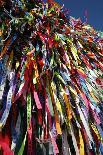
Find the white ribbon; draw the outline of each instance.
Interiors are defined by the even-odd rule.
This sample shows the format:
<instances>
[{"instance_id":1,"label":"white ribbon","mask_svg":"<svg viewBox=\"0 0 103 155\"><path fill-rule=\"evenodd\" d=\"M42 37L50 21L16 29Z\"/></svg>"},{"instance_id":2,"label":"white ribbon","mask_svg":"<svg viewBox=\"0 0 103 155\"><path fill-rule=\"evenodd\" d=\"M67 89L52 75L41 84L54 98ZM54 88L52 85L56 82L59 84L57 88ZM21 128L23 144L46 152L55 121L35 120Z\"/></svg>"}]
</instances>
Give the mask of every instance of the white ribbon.
<instances>
[{"instance_id":1,"label":"white ribbon","mask_svg":"<svg viewBox=\"0 0 103 155\"><path fill-rule=\"evenodd\" d=\"M13 86L14 74L15 76L14 72L10 72L8 76L8 78L10 82L10 90L9 88L7 99L6 108L1 118L0 123L0 128L2 128L6 123L6 121L8 117L9 113L12 103L12 96L13 90Z\"/></svg>"}]
</instances>

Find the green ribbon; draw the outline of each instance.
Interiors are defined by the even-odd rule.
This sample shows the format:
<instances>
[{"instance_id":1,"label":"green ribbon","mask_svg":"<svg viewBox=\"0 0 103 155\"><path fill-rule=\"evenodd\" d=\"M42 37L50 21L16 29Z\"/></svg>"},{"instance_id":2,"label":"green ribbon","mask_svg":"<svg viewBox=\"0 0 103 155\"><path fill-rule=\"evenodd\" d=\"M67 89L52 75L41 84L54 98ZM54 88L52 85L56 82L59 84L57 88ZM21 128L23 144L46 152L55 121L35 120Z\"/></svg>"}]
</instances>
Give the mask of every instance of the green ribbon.
<instances>
[{"instance_id":1,"label":"green ribbon","mask_svg":"<svg viewBox=\"0 0 103 155\"><path fill-rule=\"evenodd\" d=\"M25 135L25 136L20 149L18 153L18 155L23 155L25 145L27 136L27 131Z\"/></svg>"},{"instance_id":2,"label":"green ribbon","mask_svg":"<svg viewBox=\"0 0 103 155\"><path fill-rule=\"evenodd\" d=\"M30 121L31 115L31 94L29 93L27 97L27 129L28 129ZM27 130L23 141L20 149L18 153L18 155L23 155L25 145L27 137Z\"/></svg>"},{"instance_id":3,"label":"green ribbon","mask_svg":"<svg viewBox=\"0 0 103 155\"><path fill-rule=\"evenodd\" d=\"M31 115L31 94L29 93L27 97L27 129L28 129L30 121Z\"/></svg>"}]
</instances>

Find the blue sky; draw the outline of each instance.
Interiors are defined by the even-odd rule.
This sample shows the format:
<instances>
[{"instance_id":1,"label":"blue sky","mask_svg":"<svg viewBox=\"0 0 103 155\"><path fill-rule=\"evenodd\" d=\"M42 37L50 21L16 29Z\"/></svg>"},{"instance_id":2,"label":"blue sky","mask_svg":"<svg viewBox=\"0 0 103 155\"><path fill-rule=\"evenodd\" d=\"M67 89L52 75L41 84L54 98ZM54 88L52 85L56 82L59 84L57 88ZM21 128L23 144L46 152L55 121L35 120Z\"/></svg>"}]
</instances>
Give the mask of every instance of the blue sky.
<instances>
[{"instance_id":1,"label":"blue sky","mask_svg":"<svg viewBox=\"0 0 103 155\"><path fill-rule=\"evenodd\" d=\"M76 18L80 17L82 20L83 22L84 20L85 10L87 10L88 14L88 23L92 26L97 30L99 30L103 31L103 0L54 0L57 2L61 4L64 4L67 9L68 7L70 16L72 16Z\"/></svg>"}]
</instances>

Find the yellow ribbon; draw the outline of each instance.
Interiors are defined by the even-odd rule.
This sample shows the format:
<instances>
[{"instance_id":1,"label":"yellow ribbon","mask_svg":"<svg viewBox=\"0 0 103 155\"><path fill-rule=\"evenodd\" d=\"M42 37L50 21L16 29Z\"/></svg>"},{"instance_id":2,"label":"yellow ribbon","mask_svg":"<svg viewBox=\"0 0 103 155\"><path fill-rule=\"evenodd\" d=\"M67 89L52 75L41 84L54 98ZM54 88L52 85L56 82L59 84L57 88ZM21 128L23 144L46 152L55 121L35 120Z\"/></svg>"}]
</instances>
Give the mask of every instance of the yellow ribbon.
<instances>
[{"instance_id":1,"label":"yellow ribbon","mask_svg":"<svg viewBox=\"0 0 103 155\"><path fill-rule=\"evenodd\" d=\"M84 149L84 143L82 135L80 129L79 131L80 143L80 155L84 155L85 154Z\"/></svg>"}]
</instances>

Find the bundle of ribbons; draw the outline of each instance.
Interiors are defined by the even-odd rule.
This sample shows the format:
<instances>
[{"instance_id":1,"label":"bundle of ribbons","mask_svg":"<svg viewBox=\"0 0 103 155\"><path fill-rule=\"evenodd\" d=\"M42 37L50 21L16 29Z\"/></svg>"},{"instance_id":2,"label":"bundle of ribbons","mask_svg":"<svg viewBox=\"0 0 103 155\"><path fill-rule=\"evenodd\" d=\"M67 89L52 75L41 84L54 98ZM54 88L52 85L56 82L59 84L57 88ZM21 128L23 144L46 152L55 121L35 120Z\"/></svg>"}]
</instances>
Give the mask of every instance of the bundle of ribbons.
<instances>
[{"instance_id":1,"label":"bundle of ribbons","mask_svg":"<svg viewBox=\"0 0 103 155\"><path fill-rule=\"evenodd\" d=\"M103 69L103 43L102 32L98 32L92 27L85 22L82 22L81 19L76 19L72 17L67 18L67 13L64 8L52 0L45 3L39 0L15 0L13 1L10 0L6 1L1 1L0 8L0 154L7 155L66 155L103 155L103 95L103 77L102 73Z\"/></svg>"}]
</instances>

